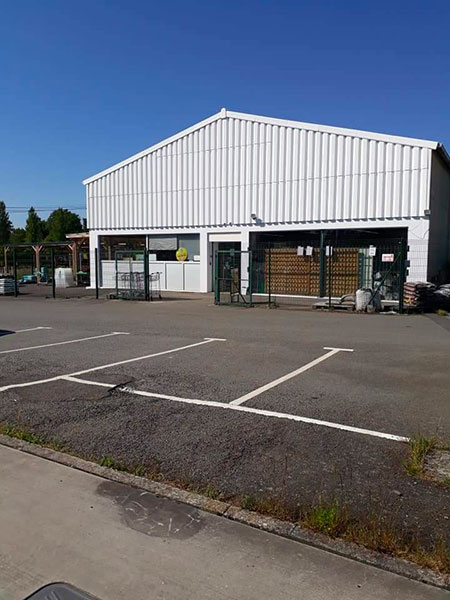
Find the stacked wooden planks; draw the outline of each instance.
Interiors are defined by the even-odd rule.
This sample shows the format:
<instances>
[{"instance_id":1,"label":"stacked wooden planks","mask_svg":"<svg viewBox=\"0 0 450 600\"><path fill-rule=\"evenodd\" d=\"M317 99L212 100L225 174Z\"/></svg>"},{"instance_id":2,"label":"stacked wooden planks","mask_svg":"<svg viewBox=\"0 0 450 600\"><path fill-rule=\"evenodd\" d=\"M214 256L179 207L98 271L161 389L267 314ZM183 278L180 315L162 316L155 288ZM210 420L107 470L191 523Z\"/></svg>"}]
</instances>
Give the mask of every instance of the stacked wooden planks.
<instances>
[{"instance_id":1,"label":"stacked wooden planks","mask_svg":"<svg viewBox=\"0 0 450 600\"><path fill-rule=\"evenodd\" d=\"M297 248L276 248L269 250L265 250L265 287L268 292L270 283L270 291L277 294L316 296L320 295L320 252L319 248L313 248L311 255L298 255ZM358 289L359 277L359 248L334 248L331 259L325 256L325 269L331 268L331 292L333 296L340 296L353 293ZM328 287L327 276L325 282Z\"/></svg>"}]
</instances>

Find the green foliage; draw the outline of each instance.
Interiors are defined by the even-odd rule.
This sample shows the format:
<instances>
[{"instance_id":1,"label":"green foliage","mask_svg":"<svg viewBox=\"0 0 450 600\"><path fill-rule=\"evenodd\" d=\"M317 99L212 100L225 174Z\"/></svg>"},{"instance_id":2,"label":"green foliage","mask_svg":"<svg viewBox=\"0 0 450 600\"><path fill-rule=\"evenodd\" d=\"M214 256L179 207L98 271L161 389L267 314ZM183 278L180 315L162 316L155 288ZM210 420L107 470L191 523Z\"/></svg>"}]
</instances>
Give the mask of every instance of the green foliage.
<instances>
[{"instance_id":1,"label":"green foliage","mask_svg":"<svg viewBox=\"0 0 450 600\"><path fill-rule=\"evenodd\" d=\"M38 242L42 241L45 236L45 224L36 212L34 208L31 206L28 212L25 231L25 240L27 243Z\"/></svg>"},{"instance_id":2,"label":"green foliage","mask_svg":"<svg viewBox=\"0 0 450 600\"><path fill-rule=\"evenodd\" d=\"M105 455L98 461L100 465L109 468L119 471L127 472L140 477L144 477L148 475L147 470L145 466L141 464L135 464L130 466L122 463L116 460L112 457L108 455Z\"/></svg>"},{"instance_id":3,"label":"green foliage","mask_svg":"<svg viewBox=\"0 0 450 600\"><path fill-rule=\"evenodd\" d=\"M308 512L305 516L303 522L306 526L325 534L332 536L337 536L345 530L348 520L346 515L339 506L338 502L336 501L328 505L321 504Z\"/></svg>"},{"instance_id":4,"label":"green foliage","mask_svg":"<svg viewBox=\"0 0 450 600\"><path fill-rule=\"evenodd\" d=\"M65 451L66 449L63 443L57 441L52 439L48 439L32 432L25 428L7 423L0 423L0 434L5 435L30 443L46 447L59 451Z\"/></svg>"},{"instance_id":5,"label":"green foliage","mask_svg":"<svg viewBox=\"0 0 450 600\"><path fill-rule=\"evenodd\" d=\"M46 238L47 241L64 241L67 233L78 233L82 231L82 225L79 216L67 209L62 208L58 208L52 212L48 218L46 223L48 231L48 234Z\"/></svg>"},{"instance_id":6,"label":"green foliage","mask_svg":"<svg viewBox=\"0 0 450 600\"><path fill-rule=\"evenodd\" d=\"M23 441L40 445L45 445L45 441L43 437L37 435L23 428L8 424L0 424L0 433Z\"/></svg>"},{"instance_id":7,"label":"green foliage","mask_svg":"<svg viewBox=\"0 0 450 600\"><path fill-rule=\"evenodd\" d=\"M215 500L219 499L221 495L220 491L211 484L209 483L204 489L203 494L209 498Z\"/></svg>"},{"instance_id":8,"label":"green foliage","mask_svg":"<svg viewBox=\"0 0 450 600\"><path fill-rule=\"evenodd\" d=\"M9 242L14 243L25 243L25 236L26 234L25 229L21 228L14 228L11 233Z\"/></svg>"},{"instance_id":9,"label":"green foliage","mask_svg":"<svg viewBox=\"0 0 450 600\"><path fill-rule=\"evenodd\" d=\"M247 510L252 511L256 511L258 507L258 501L257 497L253 494L247 494L242 497L241 497L239 502L240 502L241 507Z\"/></svg>"},{"instance_id":10,"label":"green foliage","mask_svg":"<svg viewBox=\"0 0 450 600\"><path fill-rule=\"evenodd\" d=\"M0 244L9 243L11 234L13 228L12 223L6 210L6 206L4 202L0 200Z\"/></svg>"},{"instance_id":11,"label":"green foliage","mask_svg":"<svg viewBox=\"0 0 450 600\"><path fill-rule=\"evenodd\" d=\"M121 465L111 457L109 456L104 456L100 459L99 463L100 465L108 468L112 468L118 470L123 470L122 465Z\"/></svg>"},{"instance_id":12,"label":"green foliage","mask_svg":"<svg viewBox=\"0 0 450 600\"><path fill-rule=\"evenodd\" d=\"M243 508L247 510L260 513L283 520L291 520L296 521L299 517L299 509L298 505L288 501L282 496L284 495L279 496L275 494L263 495L247 494L237 498L238 503Z\"/></svg>"},{"instance_id":13,"label":"green foliage","mask_svg":"<svg viewBox=\"0 0 450 600\"><path fill-rule=\"evenodd\" d=\"M410 452L408 459L405 464L405 467L409 475L414 476L419 476L423 474L424 470L424 463L426 455L436 447L436 440L433 438L426 438L420 435L411 438L409 442Z\"/></svg>"}]
</instances>

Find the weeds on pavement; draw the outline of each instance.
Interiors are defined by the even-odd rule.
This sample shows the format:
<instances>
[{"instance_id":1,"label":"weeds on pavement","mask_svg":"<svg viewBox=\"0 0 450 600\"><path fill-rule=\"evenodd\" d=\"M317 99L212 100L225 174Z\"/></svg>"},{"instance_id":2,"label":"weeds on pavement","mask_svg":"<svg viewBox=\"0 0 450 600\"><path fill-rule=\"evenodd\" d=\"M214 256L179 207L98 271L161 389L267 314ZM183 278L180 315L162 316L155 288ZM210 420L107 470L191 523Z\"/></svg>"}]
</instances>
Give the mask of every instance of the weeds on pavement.
<instances>
[{"instance_id":1,"label":"weeds on pavement","mask_svg":"<svg viewBox=\"0 0 450 600\"><path fill-rule=\"evenodd\" d=\"M346 504L335 499L327 502L320 500L315 506L302 508L291 499L287 492L287 458L285 469L277 494L246 494L233 499L233 503L247 510L254 511L280 519L295 522L304 527L335 538L340 538L373 550L411 560L422 567L426 567L450 575L450 548L443 537L428 547L423 546L420 542L394 524L374 513L358 518L352 517ZM128 465L119 461L108 455L104 455L99 459L93 459L104 467L126 472L139 476L162 481L174 485L174 481L166 481L156 461L150 466L139 464ZM410 440L410 456L405 464L408 474L416 476L423 474L425 456L437 446L434 438L428 439L421 435ZM64 445L54 440L50 440L15 425L4 423L0 425L0 433L28 442L60 451L70 452ZM197 485L191 480L187 479L177 482L178 487L202 494L212 499L225 499L220 491L210 483L205 486ZM450 478L442 483L450 486Z\"/></svg>"},{"instance_id":2,"label":"weeds on pavement","mask_svg":"<svg viewBox=\"0 0 450 600\"><path fill-rule=\"evenodd\" d=\"M409 456L405 464L406 471L412 476L419 476L424 474L424 464L425 458L429 452L433 450L436 446L436 442L435 438L426 438L423 436L419 435L411 438L409 442Z\"/></svg>"}]
</instances>

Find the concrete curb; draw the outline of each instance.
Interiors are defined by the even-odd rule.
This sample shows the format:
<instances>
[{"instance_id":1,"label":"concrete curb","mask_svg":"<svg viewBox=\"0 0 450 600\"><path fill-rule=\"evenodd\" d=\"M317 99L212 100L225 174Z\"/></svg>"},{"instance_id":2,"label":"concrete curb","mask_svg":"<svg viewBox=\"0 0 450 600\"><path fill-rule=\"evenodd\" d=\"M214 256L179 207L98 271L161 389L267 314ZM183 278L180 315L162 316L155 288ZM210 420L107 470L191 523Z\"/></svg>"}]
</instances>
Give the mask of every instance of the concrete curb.
<instances>
[{"instance_id":1,"label":"concrete curb","mask_svg":"<svg viewBox=\"0 0 450 600\"><path fill-rule=\"evenodd\" d=\"M0 444L45 459L109 480L145 490L155 495L196 507L201 510L211 513L302 543L414 580L450 591L450 577L443 576L429 569L420 567L412 562L373 551L341 539L334 539L301 527L297 524L277 519L244 509L238 507L229 503L211 499L199 494L180 489L165 483L158 482L100 465L65 453L0 434Z\"/></svg>"}]
</instances>

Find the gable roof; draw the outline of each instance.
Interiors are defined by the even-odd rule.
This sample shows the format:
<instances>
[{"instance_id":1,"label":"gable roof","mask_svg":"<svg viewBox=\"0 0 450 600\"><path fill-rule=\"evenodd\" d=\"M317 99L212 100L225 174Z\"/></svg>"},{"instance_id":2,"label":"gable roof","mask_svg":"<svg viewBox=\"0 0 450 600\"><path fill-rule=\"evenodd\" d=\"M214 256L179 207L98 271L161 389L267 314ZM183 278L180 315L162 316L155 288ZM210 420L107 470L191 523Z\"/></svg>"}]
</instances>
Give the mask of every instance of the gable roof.
<instances>
[{"instance_id":1,"label":"gable roof","mask_svg":"<svg viewBox=\"0 0 450 600\"><path fill-rule=\"evenodd\" d=\"M232 118L249 121L326 133L374 140L397 144L427 148L434 150L438 150L450 166L450 158L443 145L438 142L420 139L365 131L325 125L301 122L230 111L223 108L219 112L183 130L178 133L155 144L104 170L85 179L81 182L85 185L153 152L217 120L225 118Z\"/></svg>"}]
</instances>

